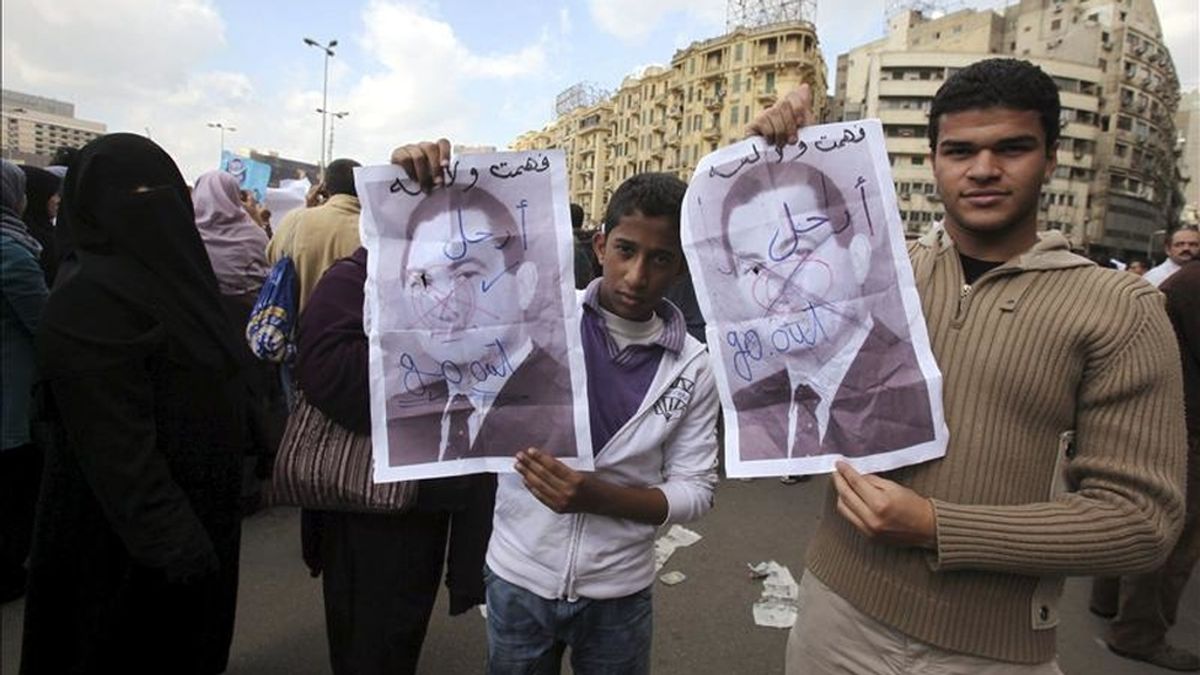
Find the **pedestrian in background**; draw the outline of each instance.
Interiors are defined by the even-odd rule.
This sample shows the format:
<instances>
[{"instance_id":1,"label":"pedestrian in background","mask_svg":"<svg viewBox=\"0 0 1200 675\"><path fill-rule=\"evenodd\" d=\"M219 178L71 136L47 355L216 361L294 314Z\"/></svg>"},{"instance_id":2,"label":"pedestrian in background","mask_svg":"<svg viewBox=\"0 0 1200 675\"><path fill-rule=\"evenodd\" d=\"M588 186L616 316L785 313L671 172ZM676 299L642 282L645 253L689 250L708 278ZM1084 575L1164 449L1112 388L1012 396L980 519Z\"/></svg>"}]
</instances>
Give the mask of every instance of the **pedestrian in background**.
<instances>
[{"instance_id":1,"label":"pedestrian in background","mask_svg":"<svg viewBox=\"0 0 1200 675\"><path fill-rule=\"evenodd\" d=\"M268 272L266 249L269 241L267 233L254 219L236 177L224 171L216 170L200 175L192 192L195 222L217 279L222 307L231 326L238 336L243 336L255 302ZM256 359L244 338L239 340L239 358L248 390L248 418L253 446L251 455L246 458L246 474L243 480L244 512L256 511L261 492L257 481L269 477L270 467L278 447L287 413L276 364Z\"/></svg>"},{"instance_id":2,"label":"pedestrian in background","mask_svg":"<svg viewBox=\"0 0 1200 675\"><path fill-rule=\"evenodd\" d=\"M17 166L5 160L0 160L0 318L0 353L2 357L2 398L0 446L0 602L7 602L23 596L26 586L25 560L28 556L43 455L33 442L30 425L31 392L36 376L34 361L34 339L47 297L47 288L38 260L42 248L21 218L26 206L26 176Z\"/></svg>"},{"instance_id":3,"label":"pedestrian in background","mask_svg":"<svg viewBox=\"0 0 1200 675\"><path fill-rule=\"evenodd\" d=\"M59 255L54 226L60 201L61 179L50 171L26 165L21 167L26 177L26 206L23 219L30 232L42 247L39 259L39 263L44 273L46 287L52 287L59 263Z\"/></svg>"}]
</instances>

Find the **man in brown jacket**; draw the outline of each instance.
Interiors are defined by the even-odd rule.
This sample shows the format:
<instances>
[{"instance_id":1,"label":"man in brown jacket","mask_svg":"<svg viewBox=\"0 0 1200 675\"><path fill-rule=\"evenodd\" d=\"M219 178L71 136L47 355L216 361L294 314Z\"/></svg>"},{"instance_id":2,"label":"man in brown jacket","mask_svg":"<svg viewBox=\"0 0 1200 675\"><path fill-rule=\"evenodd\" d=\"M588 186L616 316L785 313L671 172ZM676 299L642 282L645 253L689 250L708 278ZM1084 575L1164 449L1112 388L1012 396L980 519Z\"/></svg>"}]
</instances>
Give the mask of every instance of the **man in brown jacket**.
<instances>
[{"instance_id":1,"label":"man in brown jacket","mask_svg":"<svg viewBox=\"0 0 1200 675\"><path fill-rule=\"evenodd\" d=\"M1012 59L987 59L956 72L941 86L930 109L930 159L946 213L942 225L908 247L935 357L944 375L945 416L951 435L946 457L881 475L863 475L840 463L818 532L810 545L799 599L801 612L788 640L788 673L938 672L943 673L1055 673L1057 605L1065 575L1131 574L1160 566L1182 524L1185 445L1178 349L1158 292L1137 277L1102 269L1071 252L1060 232L1038 232L1037 214L1041 187L1054 174L1060 106L1056 85L1039 67ZM808 87L801 87L758 117L749 130L776 144L796 140L796 130L811 119Z\"/></svg>"}]
</instances>

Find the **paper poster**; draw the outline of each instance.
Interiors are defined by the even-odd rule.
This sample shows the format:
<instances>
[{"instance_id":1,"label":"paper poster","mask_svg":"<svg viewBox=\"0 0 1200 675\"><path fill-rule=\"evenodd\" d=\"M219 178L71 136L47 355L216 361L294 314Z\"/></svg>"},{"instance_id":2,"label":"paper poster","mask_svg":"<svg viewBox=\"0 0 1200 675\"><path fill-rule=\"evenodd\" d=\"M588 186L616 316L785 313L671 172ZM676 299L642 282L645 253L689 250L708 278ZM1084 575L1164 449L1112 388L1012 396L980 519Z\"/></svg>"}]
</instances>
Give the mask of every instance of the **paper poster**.
<instances>
[{"instance_id":1,"label":"paper poster","mask_svg":"<svg viewBox=\"0 0 1200 675\"><path fill-rule=\"evenodd\" d=\"M707 338L723 408L727 475L737 477L830 472L842 457L862 471L883 471L943 456L948 436L941 399L941 375L933 357L906 249L880 124L875 119L805 128L797 142L777 150L755 137L703 157L688 188L683 215L683 245L707 327Z\"/></svg>"},{"instance_id":2,"label":"paper poster","mask_svg":"<svg viewBox=\"0 0 1200 675\"><path fill-rule=\"evenodd\" d=\"M267 189L271 174L271 165L237 155L229 151L222 151L220 169L233 175L238 179L241 189L253 192L258 203L263 203L266 197Z\"/></svg>"},{"instance_id":3,"label":"paper poster","mask_svg":"<svg viewBox=\"0 0 1200 675\"><path fill-rule=\"evenodd\" d=\"M361 235L368 252L365 317L369 346L371 413L376 482L488 472L510 472L516 452L534 446L583 471L593 467L586 405L586 382L573 277L573 255L564 157L561 151L470 155L455 158L445 175L446 185L426 194L396 165L356 169L356 186L362 204Z\"/></svg>"}]
</instances>

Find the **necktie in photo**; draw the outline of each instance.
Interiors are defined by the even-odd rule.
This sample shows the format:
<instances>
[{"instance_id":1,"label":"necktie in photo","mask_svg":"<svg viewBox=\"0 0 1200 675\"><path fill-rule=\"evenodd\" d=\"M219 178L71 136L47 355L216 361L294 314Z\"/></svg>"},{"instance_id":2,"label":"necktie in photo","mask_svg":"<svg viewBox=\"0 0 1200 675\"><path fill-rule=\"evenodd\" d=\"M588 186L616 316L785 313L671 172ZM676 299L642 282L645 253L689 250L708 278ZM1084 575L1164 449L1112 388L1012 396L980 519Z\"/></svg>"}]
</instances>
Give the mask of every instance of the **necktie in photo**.
<instances>
[{"instance_id":1,"label":"necktie in photo","mask_svg":"<svg viewBox=\"0 0 1200 675\"><path fill-rule=\"evenodd\" d=\"M468 419L474 410L466 396L460 393L455 395L450 405L449 422L446 450L443 459L458 459L465 456L470 448L470 437L468 423Z\"/></svg>"},{"instance_id":2,"label":"necktie in photo","mask_svg":"<svg viewBox=\"0 0 1200 675\"><path fill-rule=\"evenodd\" d=\"M808 385L800 385L794 390L793 405L796 423L791 456L796 457L810 456L821 454L821 445L820 430L816 414L817 407L821 399L820 395Z\"/></svg>"}]
</instances>

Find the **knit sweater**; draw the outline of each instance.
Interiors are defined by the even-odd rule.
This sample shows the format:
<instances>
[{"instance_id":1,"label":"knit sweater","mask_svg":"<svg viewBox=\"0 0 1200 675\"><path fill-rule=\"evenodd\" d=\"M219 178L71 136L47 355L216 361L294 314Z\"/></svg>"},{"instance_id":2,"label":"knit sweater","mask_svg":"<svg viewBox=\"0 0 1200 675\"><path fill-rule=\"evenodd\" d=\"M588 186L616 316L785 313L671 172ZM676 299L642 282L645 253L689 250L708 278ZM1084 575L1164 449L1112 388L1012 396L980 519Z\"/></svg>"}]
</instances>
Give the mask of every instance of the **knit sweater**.
<instances>
[{"instance_id":1,"label":"knit sweater","mask_svg":"<svg viewBox=\"0 0 1200 675\"><path fill-rule=\"evenodd\" d=\"M1137 277L1099 268L1069 251L1060 233L1045 233L1031 249L965 286L959 256L944 231L936 230L908 247L934 352L944 377L944 407L951 438L945 458L891 472L885 476L933 499L937 532L937 551L886 545L869 541L836 512L832 491L808 554L808 569L859 610L917 639L946 649L1008 662L1039 663L1054 659L1061 579L1068 575L1119 575L1156 568L1170 550L1181 526L1185 438L1179 354L1159 292Z\"/></svg>"}]
</instances>

